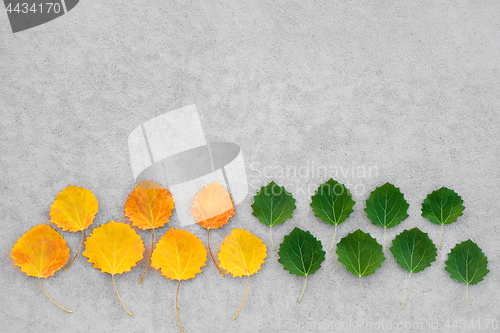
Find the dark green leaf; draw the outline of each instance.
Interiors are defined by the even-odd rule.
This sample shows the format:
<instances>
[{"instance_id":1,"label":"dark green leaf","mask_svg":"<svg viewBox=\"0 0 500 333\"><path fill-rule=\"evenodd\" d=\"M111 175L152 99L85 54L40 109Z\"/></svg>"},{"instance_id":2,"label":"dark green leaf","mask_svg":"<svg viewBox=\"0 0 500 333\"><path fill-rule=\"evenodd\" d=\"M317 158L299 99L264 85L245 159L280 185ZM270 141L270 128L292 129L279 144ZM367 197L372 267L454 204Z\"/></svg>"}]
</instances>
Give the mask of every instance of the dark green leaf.
<instances>
[{"instance_id":1,"label":"dark green leaf","mask_svg":"<svg viewBox=\"0 0 500 333\"><path fill-rule=\"evenodd\" d=\"M445 187L443 187L429 194L422 204L422 216L427 217L432 222L442 226L440 234L440 243L439 247L441 250L441 242L442 232L444 224L449 224L456 221L458 217L463 215L464 206L462 205L463 201L459 195L452 190Z\"/></svg>"},{"instance_id":2,"label":"dark green leaf","mask_svg":"<svg viewBox=\"0 0 500 333\"><path fill-rule=\"evenodd\" d=\"M414 228L410 230L405 230L395 237L392 243L393 244L390 250L399 265L410 273L407 282L404 294L403 307L404 308L405 299L409 281L411 274L421 271L430 266L437 256L437 251L436 247L428 235L417 228Z\"/></svg>"},{"instance_id":3,"label":"dark green leaf","mask_svg":"<svg viewBox=\"0 0 500 333\"><path fill-rule=\"evenodd\" d=\"M305 276L305 280L303 290L299 300L300 301L304 292L308 275L313 274L321 267L321 263L325 260L325 251L323 251L321 242L317 239L308 231L304 231L296 227L295 227L289 235L285 236L283 241L280 246L278 253L279 258L278 262L282 264L284 269L297 276Z\"/></svg>"},{"instance_id":4,"label":"dark green leaf","mask_svg":"<svg viewBox=\"0 0 500 333\"><path fill-rule=\"evenodd\" d=\"M465 306L467 305L468 291L468 284L476 284L483 280L483 279L489 272L487 266L488 262L487 258L477 244L470 240L466 241L456 245L449 253L445 269L450 275L454 279L467 285L466 290L466 297Z\"/></svg>"},{"instance_id":5,"label":"dark green leaf","mask_svg":"<svg viewBox=\"0 0 500 333\"><path fill-rule=\"evenodd\" d=\"M341 239L337 246L338 261L342 263L350 273L359 276L359 284L364 296L364 292L361 286L361 277L373 274L377 269L381 267L381 264L385 259L382 249L382 247L369 233L365 233L358 229L354 232Z\"/></svg>"},{"instance_id":6,"label":"dark green leaf","mask_svg":"<svg viewBox=\"0 0 500 333\"><path fill-rule=\"evenodd\" d=\"M254 197L254 204L250 207L254 208L252 214L258 218L260 222L270 227L270 234L273 250L275 249L271 231L273 226L284 223L288 219L292 218L294 210L296 209L295 200L291 193L287 192L284 187L280 187L272 181L267 186L263 186L259 192Z\"/></svg>"},{"instance_id":7,"label":"dark green leaf","mask_svg":"<svg viewBox=\"0 0 500 333\"><path fill-rule=\"evenodd\" d=\"M367 214L367 218L371 220L372 224L384 227L384 249L385 247L385 229L393 227L399 224L409 216L407 212L409 205L404 198L404 196L397 187L396 187L388 182L372 191L369 198L367 199L365 211Z\"/></svg>"},{"instance_id":8,"label":"dark green leaf","mask_svg":"<svg viewBox=\"0 0 500 333\"><path fill-rule=\"evenodd\" d=\"M355 203L349 190L343 185L332 179L329 179L328 181L320 185L312 198L311 206L315 216L320 218L323 221L331 225L335 225L334 237L330 248L330 252L332 250L336 235L337 225L345 221L353 211L353 207Z\"/></svg>"}]
</instances>

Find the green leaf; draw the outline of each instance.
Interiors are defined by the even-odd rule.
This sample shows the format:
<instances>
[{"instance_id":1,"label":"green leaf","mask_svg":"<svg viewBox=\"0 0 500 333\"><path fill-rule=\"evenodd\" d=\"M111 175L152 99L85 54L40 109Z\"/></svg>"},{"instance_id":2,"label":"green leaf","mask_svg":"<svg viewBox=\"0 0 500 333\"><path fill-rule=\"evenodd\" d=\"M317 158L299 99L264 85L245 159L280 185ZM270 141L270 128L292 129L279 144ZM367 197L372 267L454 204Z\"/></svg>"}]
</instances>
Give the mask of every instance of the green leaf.
<instances>
[{"instance_id":1,"label":"green leaf","mask_svg":"<svg viewBox=\"0 0 500 333\"><path fill-rule=\"evenodd\" d=\"M381 264L385 259L382 249L382 247L369 233L365 233L359 229L354 232L341 239L337 246L338 261L342 263L346 268L346 270L359 277L359 284L364 297L365 295L361 285L361 277L373 274L377 269L381 267Z\"/></svg>"},{"instance_id":2,"label":"green leaf","mask_svg":"<svg viewBox=\"0 0 500 333\"><path fill-rule=\"evenodd\" d=\"M287 192L284 187L280 187L273 181L266 186L263 186L260 190L254 197L254 204L251 206L253 209L252 215L258 218L260 222L270 227L270 236L273 249L275 251L274 243L272 237L272 227L283 223L288 219L292 218L294 210L296 209L295 200L291 193Z\"/></svg>"},{"instance_id":3,"label":"green leaf","mask_svg":"<svg viewBox=\"0 0 500 333\"><path fill-rule=\"evenodd\" d=\"M296 227L295 227L289 235L285 236L283 241L280 246L278 253L279 258L278 262L282 264L284 269L297 276L305 276L304 286L299 301L300 302L305 289L308 275L313 274L321 267L321 263L325 260L325 251L323 251L321 241L317 239L308 231L304 231Z\"/></svg>"},{"instance_id":4,"label":"green leaf","mask_svg":"<svg viewBox=\"0 0 500 333\"><path fill-rule=\"evenodd\" d=\"M399 224L409 216L407 212L409 205L404 198L404 196L397 187L396 187L388 182L372 191L369 198L367 199L365 211L367 214L367 218L371 220L372 224L384 227L384 238L383 247L385 248L386 228L390 228Z\"/></svg>"},{"instance_id":5,"label":"green leaf","mask_svg":"<svg viewBox=\"0 0 500 333\"><path fill-rule=\"evenodd\" d=\"M455 246L448 255L448 259L445 263L446 265L445 270L450 273L450 276L459 282L465 283L467 285L466 290L466 295L465 306L467 305L468 291L468 284L476 284L483 280L483 279L489 272L487 266L488 262L487 258L477 244L469 239Z\"/></svg>"},{"instance_id":6,"label":"green leaf","mask_svg":"<svg viewBox=\"0 0 500 333\"><path fill-rule=\"evenodd\" d=\"M433 261L435 261L437 255L437 251L436 247L428 235L417 228L414 228L410 230L405 230L395 237L392 243L390 250L399 265L404 269L410 272L405 289L402 309L404 309L406 294L411 274L419 272L430 266Z\"/></svg>"},{"instance_id":7,"label":"green leaf","mask_svg":"<svg viewBox=\"0 0 500 333\"><path fill-rule=\"evenodd\" d=\"M345 221L353 211L353 207L355 203L349 190L343 185L332 179L330 179L319 186L312 198L311 206L315 216L320 218L323 221L331 225L335 225L334 237L329 252L332 250L336 235L337 225Z\"/></svg>"},{"instance_id":8,"label":"green leaf","mask_svg":"<svg viewBox=\"0 0 500 333\"><path fill-rule=\"evenodd\" d=\"M427 217L432 222L442 226L441 227L439 249L441 249L441 241L443 228L444 224L449 224L456 221L458 217L463 215L464 206L462 205L463 201L459 195L452 190L445 187L443 187L431 193L427 197L423 202L422 207L422 216Z\"/></svg>"}]
</instances>

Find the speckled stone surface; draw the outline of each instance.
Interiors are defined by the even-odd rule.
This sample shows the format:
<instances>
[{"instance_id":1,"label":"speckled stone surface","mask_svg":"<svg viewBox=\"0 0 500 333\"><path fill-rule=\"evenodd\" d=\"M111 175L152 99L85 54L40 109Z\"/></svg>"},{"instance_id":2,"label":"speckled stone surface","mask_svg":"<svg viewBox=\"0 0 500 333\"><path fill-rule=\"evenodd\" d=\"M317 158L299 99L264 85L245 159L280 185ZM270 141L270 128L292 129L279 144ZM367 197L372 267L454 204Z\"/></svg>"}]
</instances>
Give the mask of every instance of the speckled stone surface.
<instances>
[{"instance_id":1,"label":"speckled stone surface","mask_svg":"<svg viewBox=\"0 0 500 333\"><path fill-rule=\"evenodd\" d=\"M49 222L49 209L56 195L70 183L91 189L98 199L100 207L92 228L112 220L124 220L123 205L134 184L126 143L129 133L146 120L188 104L196 104L208 142L236 142L242 149L249 182L249 193L228 225L211 233L211 243L216 253L224 236L237 226L260 236L269 247L268 229L250 214L254 194L271 180L285 186L298 201L293 219L272 230L277 244L296 226L311 231L328 249L334 229L313 216L308 203L317 186L331 177L347 185L357 203L350 218L338 228L337 240L360 227L382 243L383 230L369 223L363 208L370 191L388 181L401 189L410 205L409 218L387 232L388 244L400 232L417 226L438 243L440 227L420 216L421 204L427 194L443 186L454 189L464 199L465 213L457 222L444 227L442 250L431 267L411 277L404 311L401 306L407 273L398 266L387 248L381 269L362 280L366 298L362 298L357 279L343 268L334 252L328 253L321 269L310 277L302 302L297 303L304 279L286 273L277 261L277 252L270 251L261 271L251 277L249 294L237 320L232 319L245 295L246 279L219 276L211 260L196 279L182 282L179 295L180 316L185 332L275 332L306 331L455 332L494 331L490 326L500 320L499 192L500 62L500 5L499 1L215 1L162 1L130 2L112 1L81 1L71 12L49 23L13 35L5 13L0 13L0 210L1 214L0 243L0 332L176 332L175 296L176 284L151 268L141 284L137 283L146 264L145 258L130 272L116 277L117 288L133 316L128 316L116 296L110 275L99 272L80 254L71 267L42 282L49 295L74 313L65 313L50 302L41 291L36 278L28 277L12 264L9 251L20 236L37 224ZM470 286L468 305L464 308L465 286L450 278L443 265L449 252L456 244L470 238L488 255L490 274L478 285ZM61 231L75 255L81 235ZM205 230L193 224L185 228L205 241ZM139 231L147 249L151 246L150 232ZM174 216L167 227L157 231L158 238L171 226L180 226Z\"/></svg>"}]
</instances>

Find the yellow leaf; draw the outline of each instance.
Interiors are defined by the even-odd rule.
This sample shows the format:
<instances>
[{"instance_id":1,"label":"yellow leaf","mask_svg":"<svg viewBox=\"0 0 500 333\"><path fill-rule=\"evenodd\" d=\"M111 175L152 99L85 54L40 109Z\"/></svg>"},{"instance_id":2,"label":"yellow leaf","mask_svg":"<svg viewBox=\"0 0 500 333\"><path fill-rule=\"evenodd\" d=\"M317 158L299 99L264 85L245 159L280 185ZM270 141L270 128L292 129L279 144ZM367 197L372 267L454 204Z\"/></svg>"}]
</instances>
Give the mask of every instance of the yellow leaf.
<instances>
[{"instance_id":1,"label":"yellow leaf","mask_svg":"<svg viewBox=\"0 0 500 333\"><path fill-rule=\"evenodd\" d=\"M55 200L50 209L51 222L54 223L65 231L76 232L81 231L81 241L77 252L65 270L71 266L71 264L78 254L81 248L83 242L84 234L83 230L87 228L91 225L98 210L98 202L93 193L89 190L84 188L71 185L69 185L57 195Z\"/></svg>"},{"instance_id":2,"label":"yellow leaf","mask_svg":"<svg viewBox=\"0 0 500 333\"><path fill-rule=\"evenodd\" d=\"M80 187L69 185L57 195L55 200L51 207L50 213L52 222L65 231L77 232L85 229L92 224L95 216L98 210L98 202L94 195L90 190Z\"/></svg>"},{"instance_id":3,"label":"yellow leaf","mask_svg":"<svg viewBox=\"0 0 500 333\"><path fill-rule=\"evenodd\" d=\"M207 258L207 252L200 239L193 234L183 230L171 228L158 242L152 256L152 266L156 269L161 269L162 274L167 278L174 280L185 280L194 278L196 274L201 272L201 267L205 266Z\"/></svg>"},{"instance_id":4,"label":"yellow leaf","mask_svg":"<svg viewBox=\"0 0 500 333\"><path fill-rule=\"evenodd\" d=\"M144 247L141 237L128 225L122 222L112 221L94 229L85 242L86 251L82 254L88 258L89 262L94 264L94 268L100 269L103 273L107 273L111 274L115 290L123 306L131 316L132 315L125 306L116 288L114 277L115 274L120 274L130 270L137 262L143 258Z\"/></svg>"},{"instance_id":5,"label":"yellow leaf","mask_svg":"<svg viewBox=\"0 0 500 333\"><path fill-rule=\"evenodd\" d=\"M235 228L223 241L218 256L221 267L230 273L235 277L249 276L257 272L261 267L267 255L267 250L266 246L259 237L256 236L244 229Z\"/></svg>"},{"instance_id":6,"label":"yellow leaf","mask_svg":"<svg viewBox=\"0 0 500 333\"><path fill-rule=\"evenodd\" d=\"M201 241L193 234L184 230L172 228L159 240L152 254L152 267L161 270L162 274L167 278L178 281L176 296L176 311L180 329L182 333L182 327L180 321L178 307L178 294L181 280L193 279L197 274L201 272L201 267L205 266L207 258L207 252Z\"/></svg>"},{"instance_id":7,"label":"yellow leaf","mask_svg":"<svg viewBox=\"0 0 500 333\"><path fill-rule=\"evenodd\" d=\"M152 229L152 238L151 251L143 274L139 282L141 282L145 274L150 262L154 244L154 229L162 227L168 222L174 208L174 201L171 194L168 189L164 189L161 185L152 181L143 181L137 185L129 196L125 204L125 216L131 220L133 225L143 230Z\"/></svg>"},{"instance_id":8,"label":"yellow leaf","mask_svg":"<svg viewBox=\"0 0 500 333\"><path fill-rule=\"evenodd\" d=\"M267 250L266 246L261 239L244 229L235 228L224 240L219 251L218 257L221 267L233 275L233 277L241 277L245 275L248 277L247 291L246 291L244 299L238 311L233 318L234 320L244 304L248 291L250 279L250 275L255 274L261 267L267 255Z\"/></svg>"},{"instance_id":9,"label":"yellow leaf","mask_svg":"<svg viewBox=\"0 0 500 333\"><path fill-rule=\"evenodd\" d=\"M62 236L55 230L46 224L40 224L30 230L20 237L12 249L11 258L14 258L14 264L21 267L21 270L29 276L36 276L43 291L52 302L65 311L70 312L59 305L46 293L41 283L40 278L46 278L51 276L63 266L68 260L70 250Z\"/></svg>"}]
</instances>

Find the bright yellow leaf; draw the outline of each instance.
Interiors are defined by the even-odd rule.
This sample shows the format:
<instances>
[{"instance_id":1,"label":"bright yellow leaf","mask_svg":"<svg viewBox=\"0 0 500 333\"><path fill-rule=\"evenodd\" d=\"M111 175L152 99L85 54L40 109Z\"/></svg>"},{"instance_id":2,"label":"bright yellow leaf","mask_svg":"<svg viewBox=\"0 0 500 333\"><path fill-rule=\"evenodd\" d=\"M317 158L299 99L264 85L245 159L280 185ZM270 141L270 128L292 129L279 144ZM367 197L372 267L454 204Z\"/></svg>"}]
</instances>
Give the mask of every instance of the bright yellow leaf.
<instances>
[{"instance_id":1,"label":"bright yellow leaf","mask_svg":"<svg viewBox=\"0 0 500 333\"><path fill-rule=\"evenodd\" d=\"M267 250L266 246L259 237L256 236L244 229L235 228L229 235L228 234L222 243L218 256L221 267L233 275L233 277L241 277L246 275L248 278L247 290L245 294L245 297L238 311L233 318L234 320L244 304L248 291L250 276L260 270L262 264L267 256Z\"/></svg>"},{"instance_id":2,"label":"bright yellow leaf","mask_svg":"<svg viewBox=\"0 0 500 333\"><path fill-rule=\"evenodd\" d=\"M171 228L158 242L152 256L152 266L156 269L161 269L162 274L167 278L174 280L185 280L194 278L196 274L201 272L201 267L205 266L207 258L207 252L200 239L193 234L183 230Z\"/></svg>"},{"instance_id":3,"label":"bright yellow leaf","mask_svg":"<svg viewBox=\"0 0 500 333\"><path fill-rule=\"evenodd\" d=\"M178 294L181 280L193 279L197 274L201 272L201 267L205 266L207 259L207 252L200 239L193 234L184 230L172 228L158 241L152 255L152 267L161 270L163 276L170 279L178 281L176 296L176 311L180 329L182 333L182 327L180 321L178 307Z\"/></svg>"},{"instance_id":4,"label":"bright yellow leaf","mask_svg":"<svg viewBox=\"0 0 500 333\"><path fill-rule=\"evenodd\" d=\"M55 230L46 224L40 224L30 230L20 237L12 249L11 258L14 258L14 264L21 267L21 270L29 276L36 276L43 291L52 302L65 311L70 312L59 305L46 293L41 283L40 278L46 278L51 276L63 266L68 260L70 250L62 236Z\"/></svg>"},{"instance_id":5,"label":"bright yellow leaf","mask_svg":"<svg viewBox=\"0 0 500 333\"><path fill-rule=\"evenodd\" d=\"M93 222L95 216L98 210L98 202L93 193L89 190L84 188L71 185L69 185L57 195L54 202L51 207L50 211L51 221L52 222L65 231L76 232L81 231L81 241L77 252L65 270L69 267L80 251L84 236L84 229L88 228Z\"/></svg>"},{"instance_id":6,"label":"bright yellow leaf","mask_svg":"<svg viewBox=\"0 0 500 333\"><path fill-rule=\"evenodd\" d=\"M137 262L143 258L144 247L141 237L128 225L122 222L112 221L94 229L85 242L86 251L82 254L88 258L89 262L94 264L94 268L100 269L103 273L107 273L111 274L115 290L123 306L131 316L132 315L125 306L116 288L114 277L115 274L120 274L130 270Z\"/></svg>"},{"instance_id":7,"label":"bright yellow leaf","mask_svg":"<svg viewBox=\"0 0 500 333\"><path fill-rule=\"evenodd\" d=\"M65 231L75 232L84 230L91 225L98 210L98 202L94 195L90 190L80 187L69 185L57 195L55 200L51 207L50 214L52 222Z\"/></svg>"},{"instance_id":8,"label":"bright yellow leaf","mask_svg":"<svg viewBox=\"0 0 500 333\"><path fill-rule=\"evenodd\" d=\"M164 189L161 185L152 181L142 181L137 185L129 196L125 204L125 216L131 220L133 225L143 230L152 229L152 238L151 251L143 274L139 282L141 282L149 265L154 245L154 229L162 227L168 222L174 208L174 200L168 189Z\"/></svg>"}]
</instances>

